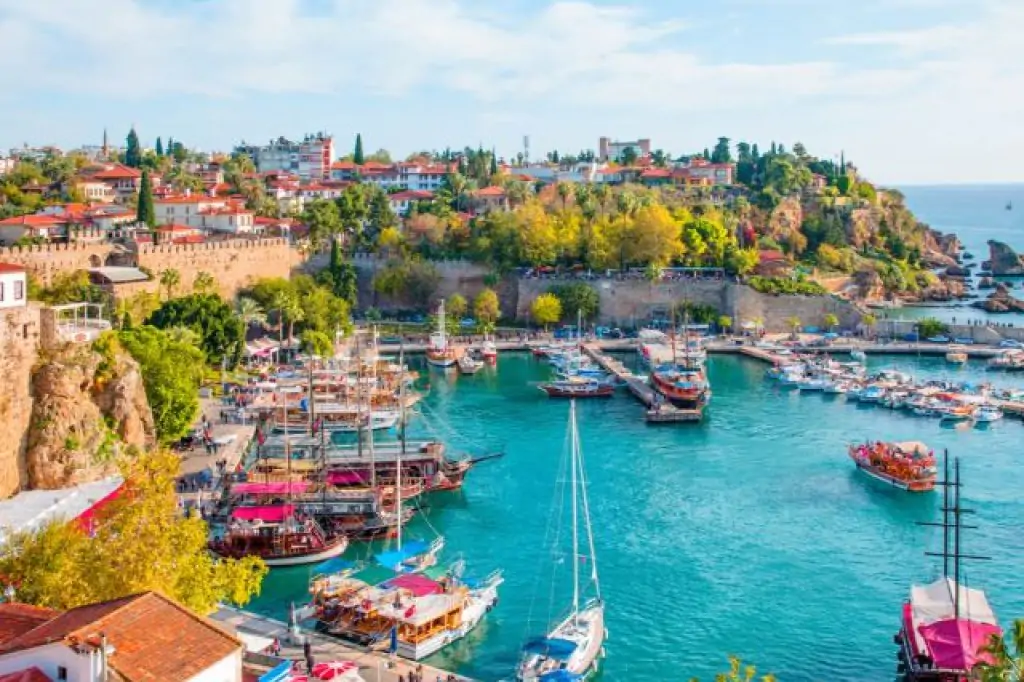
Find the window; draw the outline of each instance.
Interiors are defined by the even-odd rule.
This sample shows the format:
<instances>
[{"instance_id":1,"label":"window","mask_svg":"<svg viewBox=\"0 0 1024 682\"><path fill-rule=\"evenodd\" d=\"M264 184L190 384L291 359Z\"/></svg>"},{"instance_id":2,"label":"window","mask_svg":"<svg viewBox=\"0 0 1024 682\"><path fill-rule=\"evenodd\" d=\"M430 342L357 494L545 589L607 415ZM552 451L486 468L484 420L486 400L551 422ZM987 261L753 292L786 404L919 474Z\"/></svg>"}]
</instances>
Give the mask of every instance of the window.
<instances>
[{"instance_id":1,"label":"window","mask_svg":"<svg viewBox=\"0 0 1024 682\"><path fill-rule=\"evenodd\" d=\"M14 282L13 294L14 300L18 301L24 299L24 282L19 280Z\"/></svg>"},{"instance_id":2,"label":"window","mask_svg":"<svg viewBox=\"0 0 1024 682\"><path fill-rule=\"evenodd\" d=\"M62 666L58 666L57 671L57 681L68 681L68 672L66 667Z\"/></svg>"},{"instance_id":3,"label":"window","mask_svg":"<svg viewBox=\"0 0 1024 682\"><path fill-rule=\"evenodd\" d=\"M2 302L7 299L5 297L4 283L0 282L0 302Z\"/></svg>"}]
</instances>

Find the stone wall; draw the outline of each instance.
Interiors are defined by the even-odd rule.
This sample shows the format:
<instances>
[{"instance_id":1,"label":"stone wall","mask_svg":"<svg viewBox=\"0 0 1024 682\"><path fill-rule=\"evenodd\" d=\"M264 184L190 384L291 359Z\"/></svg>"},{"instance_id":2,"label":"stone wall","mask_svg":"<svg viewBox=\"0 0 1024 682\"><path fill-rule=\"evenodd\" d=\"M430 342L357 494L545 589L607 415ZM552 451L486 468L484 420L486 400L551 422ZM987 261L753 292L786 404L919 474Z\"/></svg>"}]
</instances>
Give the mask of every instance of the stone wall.
<instances>
[{"instance_id":1,"label":"stone wall","mask_svg":"<svg viewBox=\"0 0 1024 682\"><path fill-rule=\"evenodd\" d=\"M760 318L768 331L785 331L789 329L786 320L795 316L806 326L822 326L825 314L835 314L844 328L855 328L860 319L860 312L851 303L829 296L774 296L759 293L747 286L719 280L690 280L655 283L633 280L626 281L596 280L588 283L600 293L600 324L632 327L654 318L666 318L673 305L688 301L692 303L712 306L722 314L732 317L735 324ZM530 305L535 298L557 284L578 281L550 279L525 279L519 281L516 305L516 318L522 320L529 319Z\"/></svg>"},{"instance_id":2,"label":"stone wall","mask_svg":"<svg viewBox=\"0 0 1024 682\"><path fill-rule=\"evenodd\" d=\"M189 292L198 272L206 272L212 275L216 281L219 293L229 299L257 279L278 277L289 278L292 270L299 262L298 252L283 239L242 240L237 240L181 245L140 245L137 255L137 265L150 271L154 275L153 290L157 288L160 273L168 269L177 270L180 276L179 292Z\"/></svg>"},{"instance_id":3,"label":"stone wall","mask_svg":"<svg viewBox=\"0 0 1024 682\"><path fill-rule=\"evenodd\" d=\"M27 482L27 470L25 464L27 437L34 405L31 383L32 368L38 360L40 337L40 310L35 304L26 307L0 310L0 376L4 377L0 394L0 487L0 498L9 497Z\"/></svg>"},{"instance_id":4,"label":"stone wall","mask_svg":"<svg viewBox=\"0 0 1024 682\"><path fill-rule=\"evenodd\" d=\"M56 274L63 272L71 272L106 265L113 252L124 248L109 243L101 244L73 244L53 244L34 246L0 248L0 262L14 263L24 266L34 280L43 285L48 285Z\"/></svg>"}]
</instances>

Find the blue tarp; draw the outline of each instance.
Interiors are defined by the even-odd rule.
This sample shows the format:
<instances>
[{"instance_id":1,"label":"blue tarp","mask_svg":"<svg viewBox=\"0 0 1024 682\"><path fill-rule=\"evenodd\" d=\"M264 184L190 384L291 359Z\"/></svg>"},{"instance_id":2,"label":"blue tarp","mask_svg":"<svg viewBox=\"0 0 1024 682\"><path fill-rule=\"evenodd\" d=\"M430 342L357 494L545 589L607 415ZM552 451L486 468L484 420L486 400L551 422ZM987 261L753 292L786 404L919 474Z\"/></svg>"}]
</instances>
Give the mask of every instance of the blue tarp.
<instances>
[{"instance_id":1,"label":"blue tarp","mask_svg":"<svg viewBox=\"0 0 1024 682\"><path fill-rule=\"evenodd\" d=\"M421 541L412 541L404 544L396 550L380 553L375 556L376 561L383 566L396 571L400 569L402 563L413 557L417 556L425 552L429 549L429 545L425 542Z\"/></svg>"},{"instance_id":2,"label":"blue tarp","mask_svg":"<svg viewBox=\"0 0 1024 682\"><path fill-rule=\"evenodd\" d=\"M565 660L569 658L577 648L577 644L569 640L557 638L540 637L529 640L523 647L523 652L542 655L557 660Z\"/></svg>"},{"instance_id":3,"label":"blue tarp","mask_svg":"<svg viewBox=\"0 0 1024 682\"><path fill-rule=\"evenodd\" d=\"M313 568L315 574L332 574L341 572L350 569L354 567L354 563L338 557L327 560Z\"/></svg>"},{"instance_id":4,"label":"blue tarp","mask_svg":"<svg viewBox=\"0 0 1024 682\"><path fill-rule=\"evenodd\" d=\"M545 673L539 678L541 682L569 682L583 679L582 675L562 669L555 670Z\"/></svg>"}]
</instances>

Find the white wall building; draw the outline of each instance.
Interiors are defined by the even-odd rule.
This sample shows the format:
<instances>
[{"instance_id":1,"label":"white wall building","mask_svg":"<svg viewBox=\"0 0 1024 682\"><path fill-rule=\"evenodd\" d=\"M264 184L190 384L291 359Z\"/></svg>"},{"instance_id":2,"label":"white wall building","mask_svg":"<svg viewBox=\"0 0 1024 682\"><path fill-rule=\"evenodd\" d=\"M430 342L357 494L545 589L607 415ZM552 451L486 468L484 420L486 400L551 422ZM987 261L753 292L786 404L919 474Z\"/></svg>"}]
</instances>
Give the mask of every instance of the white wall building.
<instances>
[{"instance_id":1,"label":"white wall building","mask_svg":"<svg viewBox=\"0 0 1024 682\"><path fill-rule=\"evenodd\" d=\"M24 307L27 303L27 281L25 268L19 265L6 263L0 263L0 309L19 307Z\"/></svg>"}]
</instances>

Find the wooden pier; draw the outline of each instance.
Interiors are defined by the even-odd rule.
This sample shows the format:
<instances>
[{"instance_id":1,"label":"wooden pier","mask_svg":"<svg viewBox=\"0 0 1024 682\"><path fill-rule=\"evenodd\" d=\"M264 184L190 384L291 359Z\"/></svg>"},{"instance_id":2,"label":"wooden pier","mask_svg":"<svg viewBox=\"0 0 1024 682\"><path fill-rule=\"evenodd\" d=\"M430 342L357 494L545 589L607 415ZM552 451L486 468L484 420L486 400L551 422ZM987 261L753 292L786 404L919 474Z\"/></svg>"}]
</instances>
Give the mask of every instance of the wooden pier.
<instances>
[{"instance_id":1,"label":"wooden pier","mask_svg":"<svg viewBox=\"0 0 1024 682\"><path fill-rule=\"evenodd\" d=\"M583 347L584 352L601 367L626 385L631 394L635 397L647 408L646 419L649 423L663 423L696 422L701 421L703 415L701 409L681 409L664 402L659 401L656 393L648 384L644 377L636 375L621 362L603 353L597 346L586 343Z\"/></svg>"}]
</instances>

